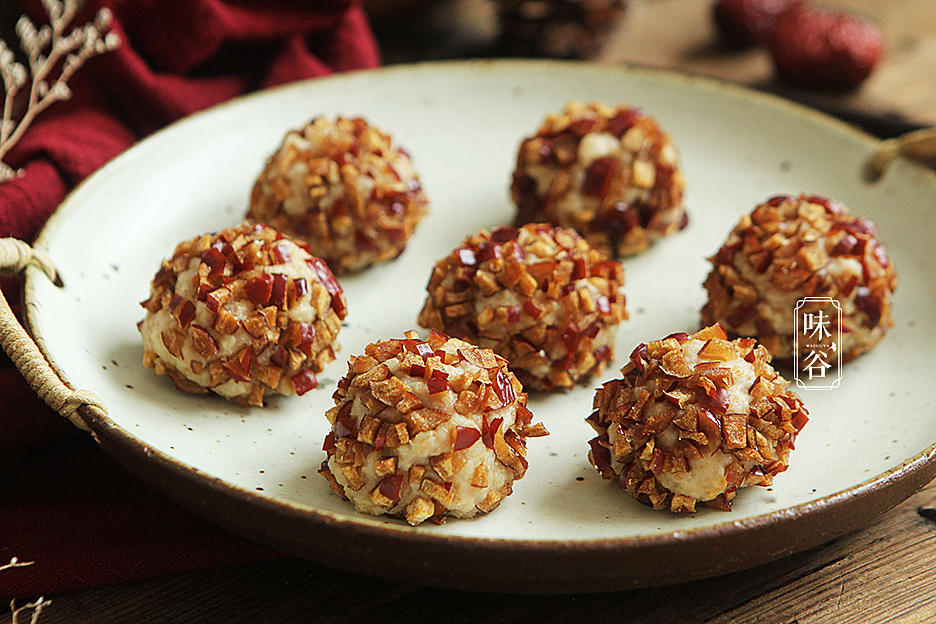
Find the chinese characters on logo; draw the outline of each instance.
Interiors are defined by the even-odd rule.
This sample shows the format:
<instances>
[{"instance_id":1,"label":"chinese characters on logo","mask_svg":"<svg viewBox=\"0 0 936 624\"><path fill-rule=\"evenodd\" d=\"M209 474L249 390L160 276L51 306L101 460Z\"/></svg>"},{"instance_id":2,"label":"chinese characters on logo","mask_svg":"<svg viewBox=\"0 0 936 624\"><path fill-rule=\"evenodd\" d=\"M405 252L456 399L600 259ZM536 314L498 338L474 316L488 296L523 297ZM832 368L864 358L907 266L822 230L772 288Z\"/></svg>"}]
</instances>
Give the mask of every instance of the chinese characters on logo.
<instances>
[{"instance_id":1,"label":"chinese characters on logo","mask_svg":"<svg viewBox=\"0 0 936 624\"><path fill-rule=\"evenodd\" d=\"M808 297L798 301L794 313L794 378L798 387L805 389L833 389L841 383L841 319L842 311L838 301L825 297Z\"/></svg>"}]
</instances>

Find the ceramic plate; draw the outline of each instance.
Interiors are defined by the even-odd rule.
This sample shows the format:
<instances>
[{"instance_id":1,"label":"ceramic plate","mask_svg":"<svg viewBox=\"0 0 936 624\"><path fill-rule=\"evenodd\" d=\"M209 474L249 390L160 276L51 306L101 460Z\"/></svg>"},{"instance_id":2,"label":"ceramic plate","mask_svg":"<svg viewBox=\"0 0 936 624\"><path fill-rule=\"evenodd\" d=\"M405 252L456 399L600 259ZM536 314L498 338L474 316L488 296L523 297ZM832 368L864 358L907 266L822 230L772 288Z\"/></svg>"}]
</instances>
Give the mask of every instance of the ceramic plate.
<instances>
[{"instance_id":1,"label":"ceramic plate","mask_svg":"<svg viewBox=\"0 0 936 624\"><path fill-rule=\"evenodd\" d=\"M860 170L879 143L829 118L774 98L687 76L606 66L557 62L478 61L401 66L316 80L253 95L183 120L135 146L93 175L62 204L37 242L55 261L65 285L60 289L32 270L26 292L29 326L48 357L72 385L98 393L110 412L88 423L102 446L152 485L199 514L258 541L344 569L420 583L490 591L579 592L673 583L745 568L812 547L863 525L913 493L933 477L936 427L931 390L932 345L936 344L936 254L929 242L935 227L936 177L917 165L897 161L877 185L864 184ZM772 195L805 192L833 197L876 223L901 277L894 307L896 326L876 350L846 365L837 389L802 392L812 419L799 437L790 467L770 488L748 488L736 499L731 513L706 509L682 517L650 510L598 476L587 460L588 416L597 379L571 392L533 398L529 406L553 435L529 442L530 471L496 512L476 519L412 528L398 521L358 515L317 475L334 384L366 344L414 329L432 264L474 231L511 222L509 183L518 142L569 100L630 103L654 115L679 146L687 184L688 227L625 263L628 320L619 330L616 361L603 378L614 378L636 344L698 327L708 261L741 215ZM254 180L286 131L322 114L364 117L390 133L412 155L432 207L401 258L342 281L350 306L337 360L320 375L320 387L302 397L279 398L263 409L242 408L215 397L185 395L144 367L137 325L153 274L179 241L240 222Z\"/></svg>"}]
</instances>

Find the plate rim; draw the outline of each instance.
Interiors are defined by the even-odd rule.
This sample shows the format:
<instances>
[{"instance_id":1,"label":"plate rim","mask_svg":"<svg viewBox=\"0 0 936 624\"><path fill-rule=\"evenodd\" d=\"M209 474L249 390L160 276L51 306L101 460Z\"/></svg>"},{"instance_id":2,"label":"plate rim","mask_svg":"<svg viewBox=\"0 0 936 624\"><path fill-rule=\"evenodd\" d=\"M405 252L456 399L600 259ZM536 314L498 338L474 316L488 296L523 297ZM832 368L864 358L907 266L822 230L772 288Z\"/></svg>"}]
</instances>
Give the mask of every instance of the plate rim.
<instances>
[{"instance_id":1,"label":"plate rim","mask_svg":"<svg viewBox=\"0 0 936 624\"><path fill-rule=\"evenodd\" d=\"M865 526L921 489L936 476L936 442L895 467L854 486L816 500L740 520L654 535L566 540L526 540L442 534L362 516L339 514L247 489L192 468L160 451L144 448L117 425L106 426L101 418L92 427L92 434L100 446L134 474L177 503L223 527L258 543L332 567L359 574L441 588L496 593L537 594L581 594L669 585L738 572L813 548ZM674 570L669 562L690 539L694 546L686 560L689 569ZM297 527L304 531L303 539L283 537L284 527ZM797 542L775 539L778 533L786 537L790 531L800 534ZM509 559L513 574L508 580L503 577L504 559ZM277 531L265 531L270 518L280 523ZM434 576L414 579L414 574L427 571L427 565ZM583 568L605 572L591 576L580 572ZM328 545L339 536L345 549ZM93 417L89 408L79 409L83 418ZM628 560L641 562L640 570L628 566ZM733 546L734 556L724 553L727 542ZM602 482L599 487L613 487L613 483ZM385 567L374 568L375 560Z\"/></svg>"},{"instance_id":2,"label":"plate rim","mask_svg":"<svg viewBox=\"0 0 936 624\"><path fill-rule=\"evenodd\" d=\"M591 538L578 540L524 539L451 535L383 522L360 514L340 514L242 487L208 474L161 451L150 448L108 416L82 406L78 411L97 443L139 478L191 511L255 541L349 571L436 586L497 592L540 593L578 593L653 586L687 581L741 570L811 548L859 528L909 497L936 476L936 442L899 464L862 482L816 500L738 520L653 535ZM666 69L582 61L515 59L472 59L420 62L360 70L299 81L240 96L170 123L112 159L75 187L50 216L34 244L48 251L48 241L82 193L125 159L136 158L144 146L154 147L187 125L241 103L281 91L306 88L308 84L355 79L363 74L462 71L493 71L522 68L545 72L599 71L685 84L750 100L804 118L873 147L882 142L862 130L822 112L782 97L713 78ZM805 520L817 529L793 545L777 543L752 555L741 568L735 560L705 566L704 557L694 556L697 570L681 570L677 578L667 567L650 565L641 578L616 570L600 578L585 578L579 573L568 573L568 563L594 559L593 570L601 560L613 564L622 549L645 551L649 556L677 548L688 539L711 545L701 551L712 556L725 539L755 547L766 532ZM411 574L426 567L413 559L379 571L370 566L367 556L388 539L401 555L411 550L426 556L452 555L461 572L470 565L469 576L444 572L431 579L414 579ZM238 518L275 518L316 528L310 535L343 536L346 541L361 540L353 551L359 560L344 562L334 548L282 538ZM25 325L48 362L69 386L68 374L56 365L42 336L34 330L35 298L31 296L33 280L47 278L32 267L26 270L23 291ZM504 567L489 557L511 555L524 573L507 582L497 574ZM936 172L908 160L921 173L936 187ZM833 517L832 526L821 532L816 521ZM551 564L547 573L538 568L544 557L560 562ZM866 510L862 513L853 513L856 506Z\"/></svg>"}]
</instances>

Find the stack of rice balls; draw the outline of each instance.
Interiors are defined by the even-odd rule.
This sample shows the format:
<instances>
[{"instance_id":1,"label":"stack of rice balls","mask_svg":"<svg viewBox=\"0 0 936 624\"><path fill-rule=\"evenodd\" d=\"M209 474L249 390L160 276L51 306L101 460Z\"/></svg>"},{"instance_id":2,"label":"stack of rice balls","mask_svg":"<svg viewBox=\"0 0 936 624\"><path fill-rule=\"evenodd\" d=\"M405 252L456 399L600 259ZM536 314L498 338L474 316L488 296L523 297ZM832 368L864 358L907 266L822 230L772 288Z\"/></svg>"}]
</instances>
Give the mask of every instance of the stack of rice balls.
<instances>
[{"instance_id":1,"label":"stack of rice balls","mask_svg":"<svg viewBox=\"0 0 936 624\"><path fill-rule=\"evenodd\" d=\"M653 116L631 106L571 102L519 143L509 190L514 220L471 233L427 270L426 299L413 318L428 334L404 330L402 337L377 339L352 356L333 393L321 472L334 492L363 513L398 518L412 525L483 515L498 507L528 470L527 440L549 434L528 407L529 393L564 393L600 377L614 361L618 326L627 319L623 259L648 251L656 242L686 227L685 184L675 144ZM822 297L841 301L844 362L874 347L892 325L891 300L897 277L873 225L828 198L802 195L772 197L743 217L711 260L700 330L653 338L635 347L617 378L599 383L586 421L596 433L587 445L589 461L601 475L652 508L692 514L700 504L728 511L740 487L769 484L787 468L796 437L809 419L806 408L771 362L788 363L795 357L790 314L800 297ZM347 301L339 280L400 256L429 207L410 156L384 132L361 118L317 118L287 133L255 182L244 223L180 243L156 274L140 325L145 364L186 392L214 393L241 405L262 406L269 395L303 395L318 386L317 376L336 357L338 333L356 302Z\"/></svg>"}]
</instances>

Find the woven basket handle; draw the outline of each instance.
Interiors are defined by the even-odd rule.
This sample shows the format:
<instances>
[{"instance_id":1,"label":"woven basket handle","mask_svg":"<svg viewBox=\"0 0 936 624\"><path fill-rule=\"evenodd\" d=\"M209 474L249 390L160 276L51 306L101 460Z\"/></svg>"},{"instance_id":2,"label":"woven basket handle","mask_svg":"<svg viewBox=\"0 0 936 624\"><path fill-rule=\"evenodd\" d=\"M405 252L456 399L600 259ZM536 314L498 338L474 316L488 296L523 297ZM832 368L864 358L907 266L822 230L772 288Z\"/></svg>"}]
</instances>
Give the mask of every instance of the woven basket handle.
<instances>
[{"instance_id":1,"label":"woven basket handle","mask_svg":"<svg viewBox=\"0 0 936 624\"><path fill-rule=\"evenodd\" d=\"M909 132L896 137L882 141L880 148L866 164L864 175L866 182L875 182L883 176L884 172L893 159L900 155L920 160L936 159L936 127L930 127Z\"/></svg>"},{"instance_id":2,"label":"woven basket handle","mask_svg":"<svg viewBox=\"0 0 936 624\"><path fill-rule=\"evenodd\" d=\"M95 415L106 416L107 410L100 398L88 391L71 389L58 375L14 314L4 296L0 293L0 340L5 351L33 389L50 407L80 428L87 430L88 426L80 412L90 412ZM42 270L56 285L62 285L51 260L45 252L33 248L18 239L4 238L0 240L0 275L17 275L29 266L34 266Z\"/></svg>"}]
</instances>

